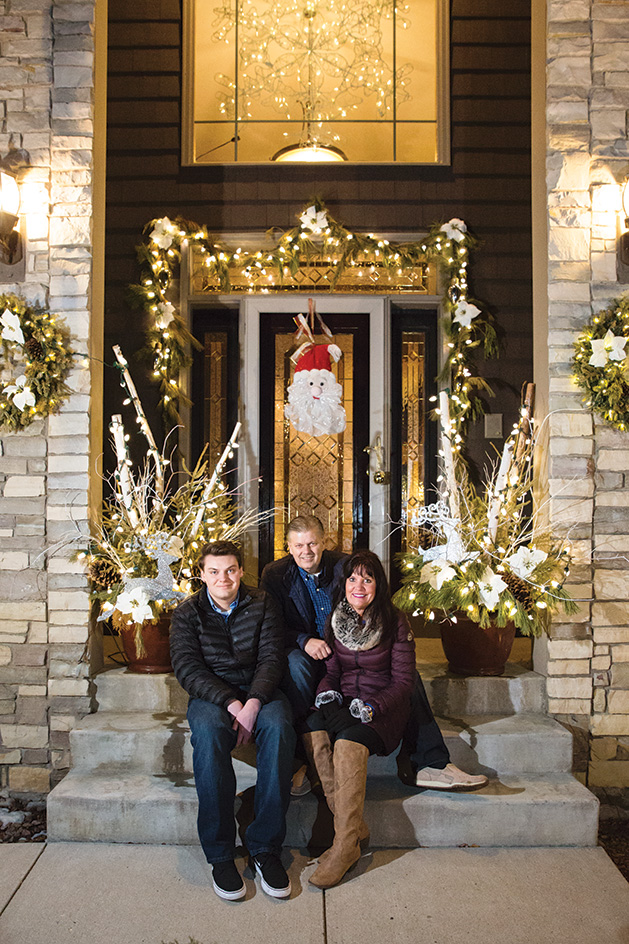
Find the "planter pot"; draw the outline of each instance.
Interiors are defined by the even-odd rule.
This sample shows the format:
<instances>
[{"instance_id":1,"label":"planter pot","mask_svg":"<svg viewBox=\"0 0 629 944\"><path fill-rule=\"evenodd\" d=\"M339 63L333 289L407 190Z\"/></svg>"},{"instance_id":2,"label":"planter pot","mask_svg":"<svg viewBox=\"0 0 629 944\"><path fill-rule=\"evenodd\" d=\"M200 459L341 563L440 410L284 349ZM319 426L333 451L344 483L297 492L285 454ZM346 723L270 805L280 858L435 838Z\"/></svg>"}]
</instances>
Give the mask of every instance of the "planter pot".
<instances>
[{"instance_id":1,"label":"planter pot","mask_svg":"<svg viewBox=\"0 0 629 944\"><path fill-rule=\"evenodd\" d=\"M157 622L136 624L121 630L122 643L125 655L128 660L128 669L132 672L150 674L171 672L169 637L170 615L164 615ZM146 652L144 656L138 657L136 647L135 636L138 626L140 630Z\"/></svg>"},{"instance_id":2,"label":"planter pot","mask_svg":"<svg viewBox=\"0 0 629 944\"><path fill-rule=\"evenodd\" d=\"M456 674L467 676L498 676L503 674L515 637L515 624L509 623L504 627L491 626L486 629L464 617L458 616L457 623L445 622L441 624L442 643L450 671Z\"/></svg>"}]
</instances>

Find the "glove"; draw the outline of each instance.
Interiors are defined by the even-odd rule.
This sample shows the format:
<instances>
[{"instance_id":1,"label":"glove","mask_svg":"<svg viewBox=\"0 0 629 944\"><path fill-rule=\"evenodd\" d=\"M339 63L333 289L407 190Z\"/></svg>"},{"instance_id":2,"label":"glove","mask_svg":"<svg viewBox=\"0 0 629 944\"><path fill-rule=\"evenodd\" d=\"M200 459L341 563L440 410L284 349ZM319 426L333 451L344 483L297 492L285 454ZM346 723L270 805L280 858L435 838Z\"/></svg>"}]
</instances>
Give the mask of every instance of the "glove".
<instances>
[{"instance_id":1,"label":"glove","mask_svg":"<svg viewBox=\"0 0 629 944\"><path fill-rule=\"evenodd\" d=\"M356 725L356 719L350 714L349 707L332 704L322 709L326 712L325 723L326 729L330 735L336 737L345 730Z\"/></svg>"},{"instance_id":2,"label":"glove","mask_svg":"<svg viewBox=\"0 0 629 944\"><path fill-rule=\"evenodd\" d=\"M371 722L373 718L373 708L369 705L365 704L360 698L354 698L350 704L349 709L351 716L366 724Z\"/></svg>"},{"instance_id":3,"label":"glove","mask_svg":"<svg viewBox=\"0 0 629 944\"><path fill-rule=\"evenodd\" d=\"M340 692L329 690L320 693L316 696L315 703L315 708L319 708L323 705L336 701L340 704L342 704L342 696Z\"/></svg>"}]
</instances>

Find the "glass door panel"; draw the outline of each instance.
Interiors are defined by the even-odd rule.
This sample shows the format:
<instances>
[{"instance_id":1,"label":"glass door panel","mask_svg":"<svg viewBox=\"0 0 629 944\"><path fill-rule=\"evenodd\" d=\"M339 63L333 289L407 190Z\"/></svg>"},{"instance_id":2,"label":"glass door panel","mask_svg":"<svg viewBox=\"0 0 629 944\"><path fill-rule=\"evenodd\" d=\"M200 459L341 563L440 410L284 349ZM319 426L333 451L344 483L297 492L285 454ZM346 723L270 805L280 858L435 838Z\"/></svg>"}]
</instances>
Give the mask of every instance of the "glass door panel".
<instances>
[{"instance_id":1,"label":"glass door panel","mask_svg":"<svg viewBox=\"0 0 629 944\"><path fill-rule=\"evenodd\" d=\"M364 451L369 435L368 315L326 315L324 319L334 334L334 343L341 347L342 357L331 368L343 390L342 400L348 424L342 433L317 437L297 431L284 415L286 392L295 371L290 358L296 347L292 317L288 315L262 314L260 332L261 394L261 438L262 504L265 509L275 508L273 519L262 540L261 564L285 554L284 532L286 523L298 514L316 515L322 522L329 537L329 545L346 551L368 544L366 458ZM317 341L329 341L319 334ZM272 384L268 380L272 364Z\"/></svg>"}]
</instances>

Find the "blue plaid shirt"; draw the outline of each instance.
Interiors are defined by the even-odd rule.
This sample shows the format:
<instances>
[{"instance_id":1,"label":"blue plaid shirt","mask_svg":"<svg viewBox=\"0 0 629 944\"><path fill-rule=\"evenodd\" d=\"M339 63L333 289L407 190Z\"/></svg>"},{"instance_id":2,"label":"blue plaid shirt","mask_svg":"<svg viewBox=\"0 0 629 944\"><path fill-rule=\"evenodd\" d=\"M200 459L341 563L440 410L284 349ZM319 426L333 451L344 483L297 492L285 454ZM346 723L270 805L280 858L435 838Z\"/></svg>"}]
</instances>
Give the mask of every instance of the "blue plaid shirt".
<instances>
[{"instance_id":1,"label":"blue plaid shirt","mask_svg":"<svg viewBox=\"0 0 629 944\"><path fill-rule=\"evenodd\" d=\"M323 638L326 621L331 611L331 602L332 584L328 587L321 587L319 581L320 575L311 575L300 567L299 572L305 584L313 604L316 624L316 629L319 636Z\"/></svg>"}]
</instances>

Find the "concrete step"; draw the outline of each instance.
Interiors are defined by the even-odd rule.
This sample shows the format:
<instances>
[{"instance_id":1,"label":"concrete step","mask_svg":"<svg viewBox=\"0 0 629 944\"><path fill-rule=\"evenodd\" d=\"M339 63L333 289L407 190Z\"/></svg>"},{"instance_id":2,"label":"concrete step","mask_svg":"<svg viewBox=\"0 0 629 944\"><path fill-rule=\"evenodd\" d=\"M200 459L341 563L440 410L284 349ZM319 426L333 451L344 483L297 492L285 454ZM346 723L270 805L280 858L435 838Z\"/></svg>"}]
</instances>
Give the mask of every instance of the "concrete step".
<instances>
[{"instance_id":1,"label":"concrete step","mask_svg":"<svg viewBox=\"0 0 629 944\"><path fill-rule=\"evenodd\" d=\"M447 793L409 789L392 777L376 777L369 780L364 815L372 831L372 847L393 848L476 846L492 847L545 846L594 846L597 840L598 800L569 774L557 774L543 777L504 776L475 793ZM152 775L120 769L96 777L93 771L74 770L50 794L48 800L48 838L52 841L101 841L105 842L187 844L196 842L197 799L192 779L173 774ZM302 848L330 833L330 816L324 803L311 794L291 801L287 821L286 846ZM251 790L242 797L243 809L251 809Z\"/></svg>"},{"instance_id":2,"label":"concrete step","mask_svg":"<svg viewBox=\"0 0 629 944\"><path fill-rule=\"evenodd\" d=\"M507 663L503 676L495 677L464 677L452 674L445 663L418 664L417 668L424 683L434 714L443 717L455 718L467 715L506 715L523 712L532 713L543 713L547 711L546 681L545 677L516 663Z\"/></svg>"},{"instance_id":3,"label":"concrete step","mask_svg":"<svg viewBox=\"0 0 629 944\"><path fill-rule=\"evenodd\" d=\"M516 663L508 663L504 675L499 677L461 677L448 673L446 662L442 664L417 664L435 714L441 717L458 718L471 715L507 715L519 713L545 713L546 707L545 678ZM132 674L122 667L102 672L95 677L97 703L99 710L126 711L140 710L162 712L185 713L187 705L187 697L172 674L148 675Z\"/></svg>"},{"instance_id":4,"label":"concrete step","mask_svg":"<svg viewBox=\"0 0 629 944\"><path fill-rule=\"evenodd\" d=\"M570 771L572 758L572 735L558 723L544 715L521 714L504 717L474 716L456 720L438 719L454 763L471 773L484 773L490 776L507 773L557 773ZM84 770L107 771L112 765L149 773L188 774L192 772L192 753L189 728L184 714L164 712L128 712L100 711L80 721L70 735L73 767ZM255 783L255 751L238 751L234 761L239 789L244 789ZM396 756L385 757L371 757L369 763L370 777L397 777Z\"/></svg>"}]
</instances>

